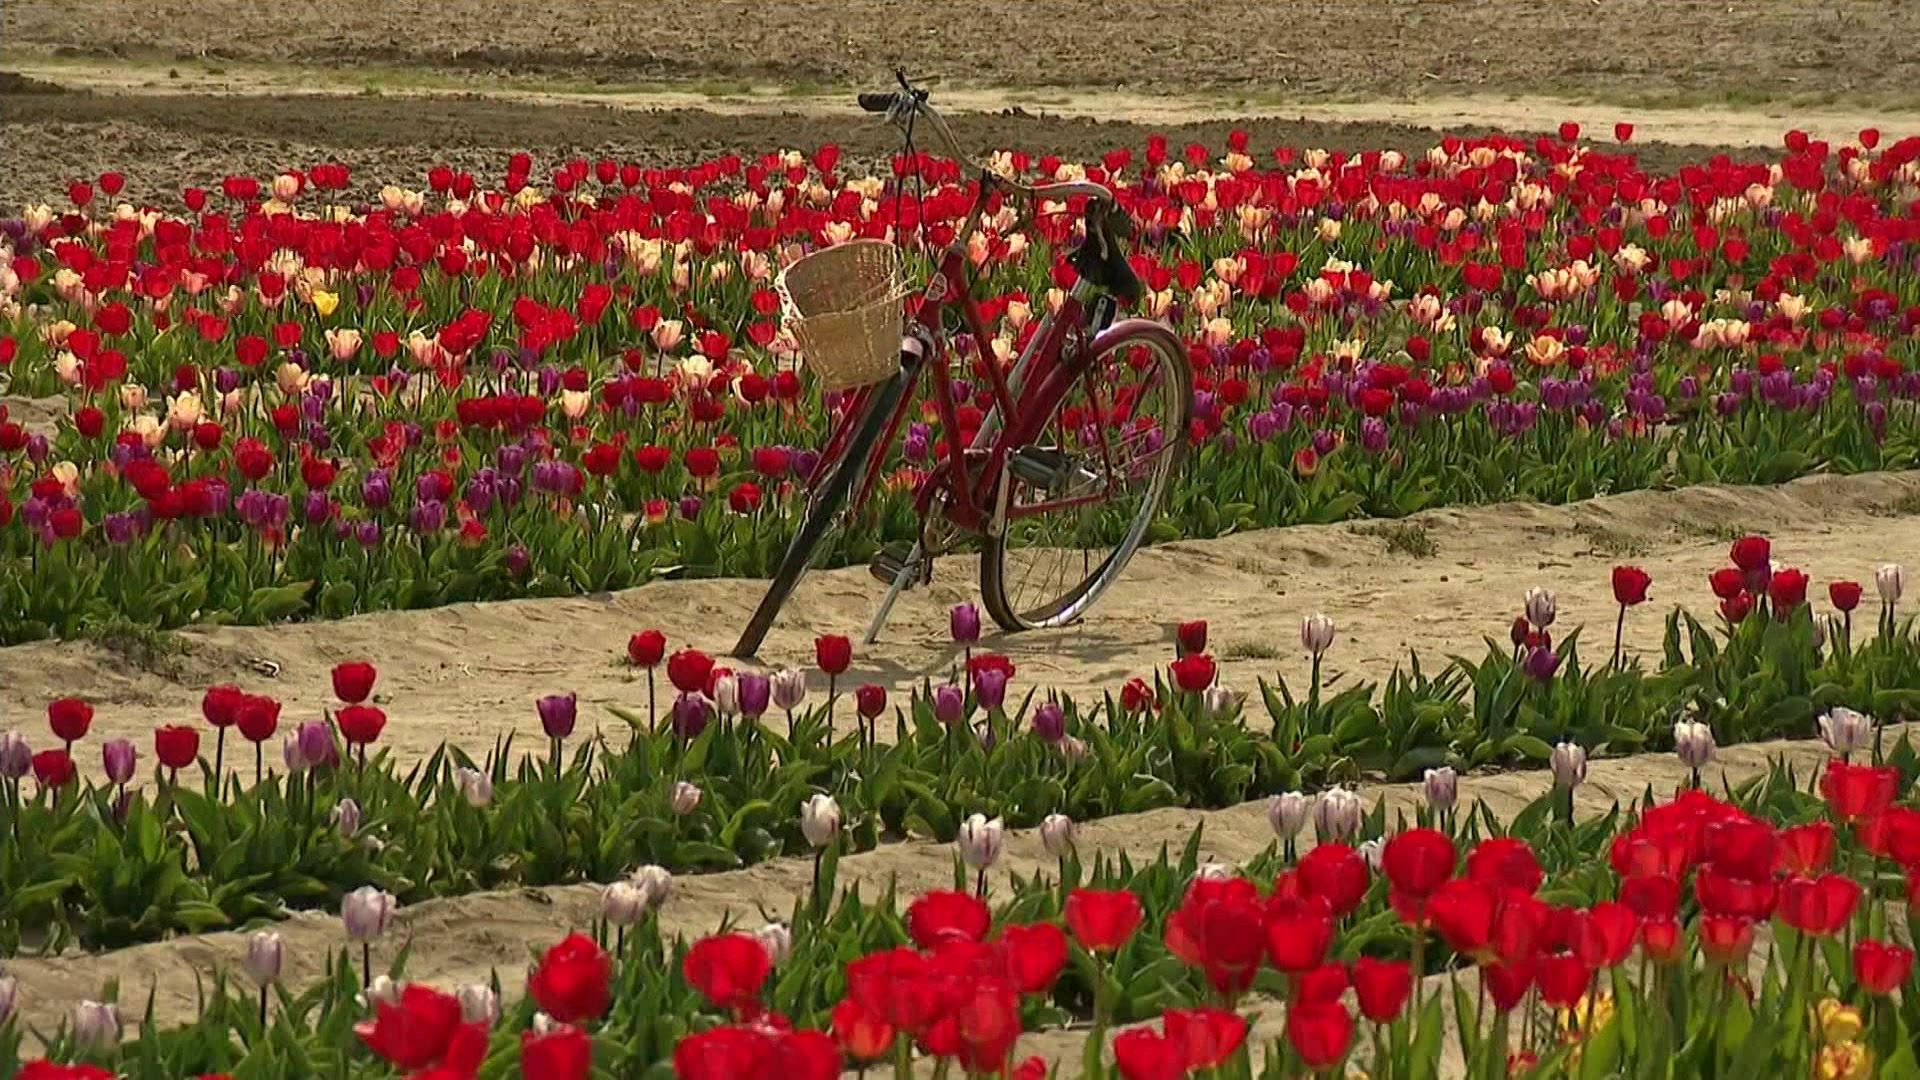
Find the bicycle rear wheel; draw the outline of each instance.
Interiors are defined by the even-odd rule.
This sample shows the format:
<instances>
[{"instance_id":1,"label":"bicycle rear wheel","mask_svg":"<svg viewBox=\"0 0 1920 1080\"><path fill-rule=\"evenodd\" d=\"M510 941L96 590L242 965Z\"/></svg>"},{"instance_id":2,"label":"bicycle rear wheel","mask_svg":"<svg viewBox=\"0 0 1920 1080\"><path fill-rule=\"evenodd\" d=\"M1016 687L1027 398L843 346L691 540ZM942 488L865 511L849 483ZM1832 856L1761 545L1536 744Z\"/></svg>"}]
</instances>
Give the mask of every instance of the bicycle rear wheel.
<instances>
[{"instance_id":1,"label":"bicycle rear wheel","mask_svg":"<svg viewBox=\"0 0 1920 1080\"><path fill-rule=\"evenodd\" d=\"M982 550L981 587L984 606L999 625L1010 631L1065 625L1081 617L1113 582L1142 543L1163 500L1168 482L1184 456L1192 401L1191 374L1183 344L1171 331L1159 324L1136 319L1116 326L1088 345L1095 352L1084 371L1055 404L1036 444L1018 450L1001 477L995 524Z\"/></svg>"},{"instance_id":2,"label":"bicycle rear wheel","mask_svg":"<svg viewBox=\"0 0 1920 1080\"><path fill-rule=\"evenodd\" d=\"M910 377L904 369L877 387L865 406L865 411L837 459L828 465L829 473L813 490L800 524L766 592L731 653L735 658L752 659L785 603L808 568L818 545L826 538L855 485L865 476L875 445L893 415Z\"/></svg>"}]
</instances>

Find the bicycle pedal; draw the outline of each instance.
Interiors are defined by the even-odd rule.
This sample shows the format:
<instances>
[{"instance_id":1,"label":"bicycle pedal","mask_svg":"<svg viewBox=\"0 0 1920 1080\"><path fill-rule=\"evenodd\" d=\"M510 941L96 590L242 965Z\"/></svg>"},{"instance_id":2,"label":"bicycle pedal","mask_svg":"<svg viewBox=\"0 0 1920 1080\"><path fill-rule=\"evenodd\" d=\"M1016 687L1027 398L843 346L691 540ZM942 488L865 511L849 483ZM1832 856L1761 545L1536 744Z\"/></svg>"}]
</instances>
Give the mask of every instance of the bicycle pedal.
<instances>
[{"instance_id":1,"label":"bicycle pedal","mask_svg":"<svg viewBox=\"0 0 1920 1080\"><path fill-rule=\"evenodd\" d=\"M906 583L909 588L921 579L921 559L908 560L912 552L912 545L904 542L889 543L870 561L869 568L871 574L882 583L892 585L910 568L913 572Z\"/></svg>"}]
</instances>

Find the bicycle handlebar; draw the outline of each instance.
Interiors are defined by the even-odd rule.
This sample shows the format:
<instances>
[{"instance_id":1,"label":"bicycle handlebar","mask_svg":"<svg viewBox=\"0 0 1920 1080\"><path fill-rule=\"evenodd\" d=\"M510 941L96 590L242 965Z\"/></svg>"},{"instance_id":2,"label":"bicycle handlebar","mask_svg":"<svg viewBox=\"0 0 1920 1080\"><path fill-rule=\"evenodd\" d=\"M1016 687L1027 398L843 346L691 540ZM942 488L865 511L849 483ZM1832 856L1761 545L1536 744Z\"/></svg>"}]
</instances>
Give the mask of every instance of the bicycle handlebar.
<instances>
[{"instance_id":1,"label":"bicycle handlebar","mask_svg":"<svg viewBox=\"0 0 1920 1080\"><path fill-rule=\"evenodd\" d=\"M918 117L928 121L950 157L956 161L970 164L994 178L994 183L1034 198L1064 199L1082 196L1115 205L1114 192L1105 185L1086 180L1034 185L1024 184L999 175L977 162L963 149L940 113L930 105L927 90L912 87L901 73L897 73L903 89L899 91L859 93L858 105L869 113L885 113L891 121L903 126L909 117Z\"/></svg>"}]
</instances>

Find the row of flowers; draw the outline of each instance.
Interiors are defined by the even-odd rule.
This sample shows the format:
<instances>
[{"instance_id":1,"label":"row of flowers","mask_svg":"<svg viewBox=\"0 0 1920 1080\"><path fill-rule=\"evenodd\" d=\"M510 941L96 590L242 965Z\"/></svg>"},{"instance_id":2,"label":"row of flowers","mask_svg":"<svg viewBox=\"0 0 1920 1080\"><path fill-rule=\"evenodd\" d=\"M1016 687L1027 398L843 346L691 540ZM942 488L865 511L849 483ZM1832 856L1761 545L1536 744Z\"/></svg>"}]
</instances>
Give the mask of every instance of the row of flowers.
<instances>
[{"instance_id":1,"label":"row of flowers","mask_svg":"<svg viewBox=\"0 0 1920 1080\"><path fill-rule=\"evenodd\" d=\"M777 270L807 250L861 236L944 243L963 224L972 184L950 161L899 161L896 178L842 176L835 148L652 170L576 160L534 185L531 160L516 156L499 187L433 171L428 194L391 189L372 207L340 196L338 165L185 193L186 214L105 202L113 183L76 184L63 211L34 206L0 230L0 377L12 395L59 395L51 432L0 418L0 641L71 634L110 618L170 626L209 616L254 621L629 586L657 574L762 574L780 552L841 395L819 393L778 321ZM1280 149L1264 167L1237 136L1224 153L1154 144L1088 165L1002 153L995 167L1030 178L1090 176L1113 184L1136 229L1144 313L1170 320L1187 340L1197 388L1190 431L1197 469L1171 493L1159 538L1495 499L1555 499L1699 480L1772 482L1809 471L1909 467L1920 457L1907 358L1920 322L1919 141L1837 147L1796 137L1772 165L1712 160L1654 177L1625 152L1550 140L1446 140L1423 158ZM1043 213L1028 222L1000 205L968 240L991 345L954 356L964 398L952 432L928 409L903 433L871 522L832 554L856 562L884 540L912 536L911 499L949 442L972 437L990 404L986 366L1009 363L1070 285L1071 216Z\"/></svg>"},{"instance_id":2,"label":"row of flowers","mask_svg":"<svg viewBox=\"0 0 1920 1080\"><path fill-rule=\"evenodd\" d=\"M1913 715L1920 661L1911 620L1900 617L1901 568L1880 568L1877 632L1858 582L1829 583L1830 612L1815 612L1803 571L1774 565L1767 540L1749 536L1732 545L1732 565L1711 577L1722 600L1715 630L1674 609L1656 672L1613 652L1603 663L1583 663L1551 589L1529 590L1504 641L1482 658L1335 690L1320 675L1338 630L1323 614L1303 619L1300 641L1314 672L1300 696L1279 681L1249 696L1221 684L1204 622L1182 625L1166 669L1091 703L1019 688L1013 663L978 647L980 615L965 605L951 615L957 664L950 680L894 700L878 685L847 685L853 650L844 637L816 641L814 670L733 671L650 630L633 636L624 659L648 689L645 707L614 709L626 733L581 739L574 695L550 694L535 706L548 746L530 753L504 739L480 760L452 745L420 765L396 761L380 748L390 709L372 664L344 663L333 671L334 707L297 722L273 698L229 685L207 690L200 719L157 727L143 783L144 747L120 737L98 747L101 782L79 777L92 725L92 706L76 697L48 704L49 748L17 730L0 735L0 768L17 858L0 863L0 949L38 938L104 948L331 904L366 881L411 901L490 888L609 879L636 861L681 871L722 869L821 848L802 803L832 815L858 850L904 834L954 839L973 814L1032 828L1055 814L1081 820L1166 806L1225 807L1275 793L1333 788L1363 776L1405 781L1515 763L1572 772L1588 755L1671 749L1696 771L1709 765L1718 744L1819 734L1840 754L1881 756L1882 719ZM1615 569L1616 632L1654 589L1644 570ZM1299 830L1299 796L1283 819Z\"/></svg>"},{"instance_id":3,"label":"row of flowers","mask_svg":"<svg viewBox=\"0 0 1920 1080\"><path fill-rule=\"evenodd\" d=\"M1558 804L1582 781L1578 769L1557 770L1554 790L1505 823L1440 783L1412 820L1362 810L1351 793L1326 793L1313 809L1314 843L1285 838L1243 868L1201 862L1198 832L1180 855L1140 864L1080 853L1072 821L1052 818L1040 831L1058 872L1000 877L1001 825L974 819L955 844L956 888L925 894L897 911L891 896L874 905L834 886L840 822L814 817L826 856L786 921L681 942L665 938L658 915L673 893L670 873L649 865L605 887L600 917L545 952L521 983L466 984L451 993L405 980L402 962L377 977L373 958L395 918L394 898L371 886L348 896L342 911L348 951L317 986L281 986L284 944L272 929L253 934L241 970L215 978L202 1016L184 1030L129 1032L114 1001L82 1001L47 1043L50 1058L22 1069L31 1077L188 1076L217 1069L312 1068L331 1075L560 1080L670 1068L677 1080L836 1076L848 1066L909 1076L918 1058L973 1076L1040 1080L1051 1066L1020 1051L1025 1034L1091 1021L1074 1076L1153 1080L1256 1076L1249 1020L1283 1004L1285 1033L1263 1049L1262 1076L1333 1075L1362 1066L1376 1076L1435 1076L1447 1042L1454 1043L1471 1076L1606 1076L1671 1066L1681 1075L1736 1075L1763 1069L1830 1079L1912 1076L1920 1009L1909 942L1920 923L1920 811L1911 804L1917 764L1910 747L1898 767L1829 760L1808 792L1784 765L1717 798L1696 787L1585 821L1562 816ZM0 980L5 1015L16 1006L12 982ZM18 1027L0 1019L0 1035L17 1050Z\"/></svg>"}]
</instances>

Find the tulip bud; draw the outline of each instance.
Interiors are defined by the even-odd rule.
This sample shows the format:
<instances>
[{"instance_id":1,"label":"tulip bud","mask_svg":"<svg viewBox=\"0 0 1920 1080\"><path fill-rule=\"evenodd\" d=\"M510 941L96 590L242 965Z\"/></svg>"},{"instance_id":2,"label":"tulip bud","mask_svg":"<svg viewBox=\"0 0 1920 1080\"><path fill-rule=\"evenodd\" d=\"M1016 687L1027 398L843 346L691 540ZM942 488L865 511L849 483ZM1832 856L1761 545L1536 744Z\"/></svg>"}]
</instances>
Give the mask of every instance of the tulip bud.
<instances>
[{"instance_id":1,"label":"tulip bud","mask_svg":"<svg viewBox=\"0 0 1920 1080\"><path fill-rule=\"evenodd\" d=\"M981 708L989 711L1001 708L1004 703L1008 679L1005 671L997 668L983 668L974 673L973 682L976 702Z\"/></svg>"},{"instance_id":2,"label":"tulip bud","mask_svg":"<svg viewBox=\"0 0 1920 1080\"><path fill-rule=\"evenodd\" d=\"M283 763L290 774L297 774L305 770L307 766L307 760L299 744L299 740L297 734L290 734L282 738L282 748L281 752Z\"/></svg>"},{"instance_id":3,"label":"tulip bud","mask_svg":"<svg viewBox=\"0 0 1920 1080\"><path fill-rule=\"evenodd\" d=\"M13 779L21 779L32 769L32 751L25 738L16 732L0 733L0 774Z\"/></svg>"},{"instance_id":4,"label":"tulip bud","mask_svg":"<svg viewBox=\"0 0 1920 1080\"><path fill-rule=\"evenodd\" d=\"M1539 587L1533 587L1526 592L1524 600L1524 611L1529 622L1537 629L1545 629L1553 623L1558 608L1554 591Z\"/></svg>"},{"instance_id":5,"label":"tulip bud","mask_svg":"<svg viewBox=\"0 0 1920 1080\"><path fill-rule=\"evenodd\" d=\"M934 689L932 699L932 711L935 719L943 725L950 726L963 720L965 715L965 694L958 686L946 685Z\"/></svg>"},{"instance_id":6,"label":"tulip bud","mask_svg":"<svg viewBox=\"0 0 1920 1080\"><path fill-rule=\"evenodd\" d=\"M1316 659L1322 656L1329 649L1335 638L1335 625L1328 616L1316 612L1303 619L1300 632L1300 639L1303 647Z\"/></svg>"},{"instance_id":7,"label":"tulip bud","mask_svg":"<svg viewBox=\"0 0 1920 1080\"><path fill-rule=\"evenodd\" d=\"M396 904L394 897L370 884L350 892L343 898L342 919L349 939L355 941L370 941L378 938L386 931L393 917Z\"/></svg>"},{"instance_id":8,"label":"tulip bud","mask_svg":"<svg viewBox=\"0 0 1920 1080\"><path fill-rule=\"evenodd\" d=\"M297 745L305 764L309 767L337 764L338 754L332 731L324 721L309 721L299 725L296 732Z\"/></svg>"},{"instance_id":9,"label":"tulip bud","mask_svg":"<svg viewBox=\"0 0 1920 1080\"><path fill-rule=\"evenodd\" d=\"M676 816L684 817L690 814L698 807L703 794L702 789L695 784L685 781L679 781L674 784L670 791L669 800L669 809Z\"/></svg>"},{"instance_id":10,"label":"tulip bud","mask_svg":"<svg viewBox=\"0 0 1920 1080\"><path fill-rule=\"evenodd\" d=\"M711 707L705 696L694 692L683 692L676 697L672 707L671 724L674 734L680 739L690 741L701 736L711 719Z\"/></svg>"},{"instance_id":11,"label":"tulip bud","mask_svg":"<svg viewBox=\"0 0 1920 1080\"><path fill-rule=\"evenodd\" d=\"M16 1007L18 995L18 986L17 979L12 976L0 976L0 1026L4 1026L12 1017Z\"/></svg>"},{"instance_id":12,"label":"tulip bud","mask_svg":"<svg viewBox=\"0 0 1920 1080\"><path fill-rule=\"evenodd\" d=\"M1330 840L1343 841L1357 834L1361 826L1364 813L1362 802L1356 793L1344 788L1335 788L1321 794L1314 804L1313 815L1316 836L1322 843Z\"/></svg>"},{"instance_id":13,"label":"tulip bud","mask_svg":"<svg viewBox=\"0 0 1920 1080\"><path fill-rule=\"evenodd\" d=\"M358 832L361 821L361 810L356 801L350 798L342 798L332 812L331 817L342 839L351 839Z\"/></svg>"},{"instance_id":14,"label":"tulip bud","mask_svg":"<svg viewBox=\"0 0 1920 1080\"><path fill-rule=\"evenodd\" d=\"M978 640L981 633L981 616L979 611L972 603L963 603L952 608L950 614L950 627L952 639L957 643L968 644Z\"/></svg>"},{"instance_id":15,"label":"tulip bud","mask_svg":"<svg viewBox=\"0 0 1920 1080\"><path fill-rule=\"evenodd\" d=\"M454 770L454 778L460 794L469 805L477 808L487 806L491 803L494 793L494 784L490 774L477 769L459 767Z\"/></svg>"},{"instance_id":16,"label":"tulip bud","mask_svg":"<svg viewBox=\"0 0 1920 1080\"><path fill-rule=\"evenodd\" d=\"M963 863L978 870L990 869L997 861L1004 845L1004 821L1000 818L989 819L983 814L976 813L970 816L960 827L956 841Z\"/></svg>"},{"instance_id":17,"label":"tulip bud","mask_svg":"<svg viewBox=\"0 0 1920 1080\"><path fill-rule=\"evenodd\" d=\"M1290 840L1299 834L1306 822L1313 805L1312 800L1301 792L1296 791L1270 797L1267 812L1269 823L1276 836L1282 840Z\"/></svg>"},{"instance_id":18,"label":"tulip bud","mask_svg":"<svg viewBox=\"0 0 1920 1080\"><path fill-rule=\"evenodd\" d=\"M841 827L841 811L836 801L830 796L823 794L814 794L802 804L800 825L804 838L816 849L825 847L834 842Z\"/></svg>"},{"instance_id":19,"label":"tulip bud","mask_svg":"<svg viewBox=\"0 0 1920 1080\"><path fill-rule=\"evenodd\" d=\"M1084 759L1089 755L1090 751L1086 743L1078 737L1067 735L1057 741L1054 745L1064 758L1070 761L1078 761Z\"/></svg>"},{"instance_id":20,"label":"tulip bud","mask_svg":"<svg viewBox=\"0 0 1920 1080\"><path fill-rule=\"evenodd\" d=\"M1697 722L1681 721L1674 724L1673 735L1676 752L1683 764L1696 771L1705 766L1712 759L1716 746L1714 736L1708 724Z\"/></svg>"},{"instance_id":21,"label":"tulip bud","mask_svg":"<svg viewBox=\"0 0 1920 1080\"><path fill-rule=\"evenodd\" d=\"M264 988L279 980L282 967L283 955L282 939L278 933L267 931L259 931L250 936L244 963L246 973L257 985Z\"/></svg>"},{"instance_id":22,"label":"tulip bud","mask_svg":"<svg viewBox=\"0 0 1920 1080\"><path fill-rule=\"evenodd\" d=\"M1194 880L1224 881L1232 879L1238 876L1236 868L1228 864L1209 862L1197 868L1194 876Z\"/></svg>"},{"instance_id":23,"label":"tulip bud","mask_svg":"<svg viewBox=\"0 0 1920 1080\"><path fill-rule=\"evenodd\" d=\"M1875 583L1883 604L1892 605L1898 602L1902 595L1902 568L1897 564L1884 564L1875 571Z\"/></svg>"},{"instance_id":24,"label":"tulip bud","mask_svg":"<svg viewBox=\"0 0 1920 1080\"><path fill-rule=\"evenodd\" d=\"M1358 848L1359 854L1364 858L1370 869L1377 873L1381 870L1384 845L1383 841L1377 838L1362 842Z\"/></svg>"},{"instance_id":25,"label":"tulip bud","mask_svg":"<svg viewBox=\"0 0 1920 1080\"><path fill-rule=\"evenodd\" d=\"M1453 809L1457 800L1458 774L1451 766L1425 770L1423 778L1423 788L1425 797L1431 809L1437 813L1444 813Z\"/></svg>"},{"instance_id":26,"label":"tulip bud","mask_svg":"<svg viewBox=\"0 0 1920 1080\"><path fill-rule=\"evenodd\" d=\"M455 996L460 1003L463 1023L483 1023L490 1026L498 1020L500 1008L498 996L488 985L468 983L457 987Z\"/></svg>"},{"instance_id":27,"label":"tulip bud","mask_svg":"<svg viewBox=\"0 0 1920 1080\"><path fill-rule=\"evenodd\" d=\"M130 740L123 738L108 740L102 747L103 766L108 779L116 785L123 785L130 781L134 775L137 758L137 751Z\"/></svg>"},{"instance_id":28,"label":"tulip bud","mask_svg":"<svg viewBox=\"0 0 1920 1080\"><path fill-rule=\"evenodd\" d=\"M1203 693L1202 700L1203 713L1210 720L1222 720L1231 715L1240 705L1243 699L1243 695L1222 685L1216 684L1211 686Z\"/></svg>"},{"instance_id":29,"label":"tulip bud","mask_svg":"<svg viewBox=\"0 0 1920 1080\"><path fill-rule=\"evenodd\" d=\"M1577 744L1562 741L1553 748L1550 758L1551 769L1556 787L1572 789L1584 781L1587 769L1587 751Z\"/></svg>"},{"instance_id":30,"label":"tulip bud","mask_svg":"<svg viewBox=\"0 0 1920 1080\"><path fill-rule=\"evenodd\" d=\"M1870 745L1874 723L1872 718L1848 708L1837 706L1818 720L1821 737L1831 752L1844 758L1861 751Z\"/></svg>"},{"instance_id":31,"label":"tulip bud","mask_svg":"<svg viewBox=\"0 0 1920 1080\"><path fill-rule=\"evenodd\" d=\"M637 923L649 908L648 898L641 888L630 881L624 880L611 883L603 890L601 904L601 916L614 925L625 926Z\"/></svg>"},{"instance_id":32,"label":"tulip bud","mask_svg":"<svg viewBox=\"0 0 1920 1080\"><path fill-rule=\"evenodd\" d=\"M791 953L792 943L792 934L790 929L785 923L769 923L751 935L766 951L773 965L777 966L785 961Z\"/></svg>"},{"instance_id":33,"label":"tulip bud","mask_svg":"<svg viewBox=\"0 0 1920 1080\"><path fill-rule=\"evenodd\" d=\"M1048 701L1041 704L1035 711L1032 721L1033 732L1047 742L1059 744L1065 736L1063 708L1056 702Z\"/></svg>"},{"instance_id":34,"label":"tulip bud","mask_svg":"<svg viewBox=\"0 0 1920 1080\"><path fill-rule=\"evenodd\" d=\"M673 879L671 873L661 866L650 864L637 868L627 880L640 891L643 900L648 909L656 909L663 905L671 893Z\"/></svg>"},{"instance_id":35,"label":"tulip bud","mask_svg":"<svg viewBox=\"0 0 1920 1080\"><path fill-rule=\"evenodd\" d=\"M723 675L714 680L712 687L712 695L715 708L721 717L736 717L741 712L738 680L733 675Z\"/></svg>"},{"instance_id":36,"label":"tulip bud","mask_svg":"<svg viewBox=\"0 0 1920 1080\"><path fill-rule=\"evenodd\" d=\"M401 987L390 977L383 974L374 977L365 992L360 996L363 1005L370 1009L379 1004L398 1006L401 996Z\"/></svg>"},{"instance_id":37,"label":"tulip bud","mask_svg":"<svg viewBox=\"0 0 1920 1080\"><path fill-rule=\"evenodd\" d=\"M792 711L804 702L808 690L806 672L797 669L787 668L771 676L771 691L773 703L784 711Z\"/></svg>"},{"instance_id":38,"label":"tulip bud","mask_svg":"<svg viewBox=\"0 0 1920 1080\"><path fill-rule=\"evenodd\" d=\"M77 1045L88 1050L108 1050L118 1045L121 1037L121 1022L117 1005L84 999L74 1007L72 1022L72 1038Z\"/></svg>"},{"instance_id":39,"label":"tulip bud","mask_svg":"<svg viewBox=\"0 0 1920 1080\"><path fill-rule=\"evenodd\" d=\"M1064 814L1054 813L1044 817L1040 827L1040 834L1045 850L1056 859L1063 858L1075 848L1076 840L1076 826L1072 819Z\"/></svg>"}]
</instances>

